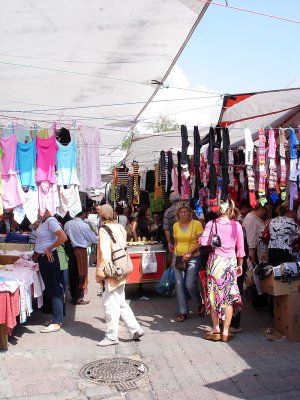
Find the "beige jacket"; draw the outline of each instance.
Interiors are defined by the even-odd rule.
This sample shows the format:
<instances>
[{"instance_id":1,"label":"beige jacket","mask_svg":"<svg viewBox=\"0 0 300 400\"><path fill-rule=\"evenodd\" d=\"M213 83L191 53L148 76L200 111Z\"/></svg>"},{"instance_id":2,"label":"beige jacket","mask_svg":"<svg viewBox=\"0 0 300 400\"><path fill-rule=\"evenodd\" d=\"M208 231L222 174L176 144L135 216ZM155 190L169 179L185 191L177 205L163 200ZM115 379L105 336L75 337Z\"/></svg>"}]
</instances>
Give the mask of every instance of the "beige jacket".
<instances>
[{"instance_id":1,"label":"beige jacket","mask_svg":"<svg viewBox=\"0 0 300 400\"><path fill-rule=\"evenodd\" d=\"M110 236L105 230L100 228L99 233L99 237L97 249L96 280L107 280L108 284L108 288L109 292L118 287L126 283L126 277L120 280L116 280L112 278L106 277L104 270L105 266L111 261L111 246L112 242ZM115 223L108 223L107 225L112 231L115 238L116 242L125 247L126 245L127 232L125 230L119 223L113 222Z\"/></svg>"}]
</instances>

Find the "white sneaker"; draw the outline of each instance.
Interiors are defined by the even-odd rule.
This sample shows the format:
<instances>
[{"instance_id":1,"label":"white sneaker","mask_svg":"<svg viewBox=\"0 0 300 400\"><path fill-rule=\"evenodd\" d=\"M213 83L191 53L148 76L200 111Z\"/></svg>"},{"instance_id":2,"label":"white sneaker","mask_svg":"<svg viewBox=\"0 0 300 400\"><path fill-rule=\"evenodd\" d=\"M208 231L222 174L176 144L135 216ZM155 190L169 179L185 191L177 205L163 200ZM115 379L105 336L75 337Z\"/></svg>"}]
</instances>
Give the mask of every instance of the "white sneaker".
<instances>
[{"instance_id":1,"label":"white sneaker","mask_svg":"<svg viewBox=\"0 0 300 400\"><path fill-rule=\"evenodd\" d=\"M42 330L39 331L42 333L49 333L59 331L61 328L61 324L57 323L50 323L47 327L42 329Z\"/></svg>"},{"instance_id":2,"label":"white sneaker","mask_svg":"<svg viewBox=\"0 0 300 400\"><path fill-rule=\"evenodd\" d=\"M104 338L103 340L97 343L97 347L98 346L104 347L112 345L117 345L119 342L119 340L111 340L107 338Z\"/></svg>"},{"instance_id":3,"label":"white sneaker","mask_svg":"<svg viewBox=\"0 0 300 400\"><path fill-rule=\"evenodd\" d=\"M145 334L143 330L139 330L133 334L133 340L137 340L139 339Z\"/></svg>"}]
</instances>

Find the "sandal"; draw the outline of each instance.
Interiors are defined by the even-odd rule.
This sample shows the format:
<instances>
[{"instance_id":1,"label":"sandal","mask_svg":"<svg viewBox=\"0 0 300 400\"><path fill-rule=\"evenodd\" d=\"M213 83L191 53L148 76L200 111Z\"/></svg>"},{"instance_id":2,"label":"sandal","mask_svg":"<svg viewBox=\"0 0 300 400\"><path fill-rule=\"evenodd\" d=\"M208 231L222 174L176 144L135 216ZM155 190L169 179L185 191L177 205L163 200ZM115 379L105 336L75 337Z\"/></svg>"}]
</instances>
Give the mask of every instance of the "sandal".
<instances>
[{"instance_id":1,"label":"sandal","mask_svg":"<svg viewBox=\"0 0 300 400\"><path fill-rule=\"evenodd\" d=\"M206 340L216 341L220 341L221 339L221 333L219 332L208 332L205 337Z\"/></svg>"},{"instance_id":2,"label":"sandal","mask_svg":"<svg viewBox=\"0 0 300 400\"><path fill-rule=\"evenodd\" d=\"M75 304L78 305L86 305L90 303L90 301L89 300L85 301L86 300L80 300L80 301Z\"/></svg>"},{"instance_id":3,"label":"sandal","mask_svg":"<svg viewBox=\"0 0 300 400\"><path fill-rule=\"evenodd\" d=\"M230 333L227 335L222 335L221 341L223 342L227 342L231 341L234 337L234 335Z\"/></svg>"},{"instance_id":4,"label":"sandal","mask_svg":"<svg viewBox=\"0 0 300 400\"><path fill-rule=\"evenodd\" d=\"M187 315L185 314L179 314L177 318L177 322L182 322L186 320L187 319Z\"/></svg>"}]
</instances>

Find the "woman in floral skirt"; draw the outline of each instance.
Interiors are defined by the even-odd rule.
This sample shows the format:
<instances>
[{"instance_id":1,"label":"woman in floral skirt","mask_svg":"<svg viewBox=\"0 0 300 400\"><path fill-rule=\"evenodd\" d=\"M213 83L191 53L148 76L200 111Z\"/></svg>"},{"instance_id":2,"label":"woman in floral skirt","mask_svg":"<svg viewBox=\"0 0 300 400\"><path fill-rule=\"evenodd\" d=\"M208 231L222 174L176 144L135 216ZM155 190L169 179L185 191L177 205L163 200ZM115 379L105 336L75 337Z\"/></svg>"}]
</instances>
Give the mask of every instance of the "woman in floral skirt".
<instances>
[{"instance_id":1,"label":"woman in floral skirt","mask_svg":"<svg viewBox=\"0 0 300 400\"><path fill-rule=\"evenodd\" d=\"M218 234L221 240L221 247L213 249L209 256L207 268L207 289L208 291L206 307L211 316L213 326L210 332L206 335L206 339L216 341L222 340L226 342L233 339L233 335L229 333L229 329L232 317L241 307L241 298L237 283L237 277L242 274L242 270L243 258L245 254L244 249L244 241L242 228L238 221L231 220L234 216L234 204L232 200L221 204L219 210L220 217L215 221L210 221L206 226L200 241L202 246L208 245L213 234ZM220 331L219 320L223 320L223 332Z\"/></svg>"}]
</instances>

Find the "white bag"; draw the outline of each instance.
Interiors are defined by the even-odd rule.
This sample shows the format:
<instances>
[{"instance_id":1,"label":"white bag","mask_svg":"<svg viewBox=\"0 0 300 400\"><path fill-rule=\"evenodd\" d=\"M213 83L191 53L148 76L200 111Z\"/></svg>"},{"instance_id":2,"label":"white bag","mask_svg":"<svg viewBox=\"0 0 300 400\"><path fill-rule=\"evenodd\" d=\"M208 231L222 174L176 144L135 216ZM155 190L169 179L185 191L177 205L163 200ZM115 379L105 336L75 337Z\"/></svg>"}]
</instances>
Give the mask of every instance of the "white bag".
<instances>
[{"instance_id":1,"label":"white bag","mask_svg":"<svg viewBox=\"0 0 300 400\"><path fill-rule=\"evenodd\" d=\"M143 274L156 273L157 271L157 262L156 257L154 252L144 252L142 258L142 268Z\"/></svg>"}]
</instances>

